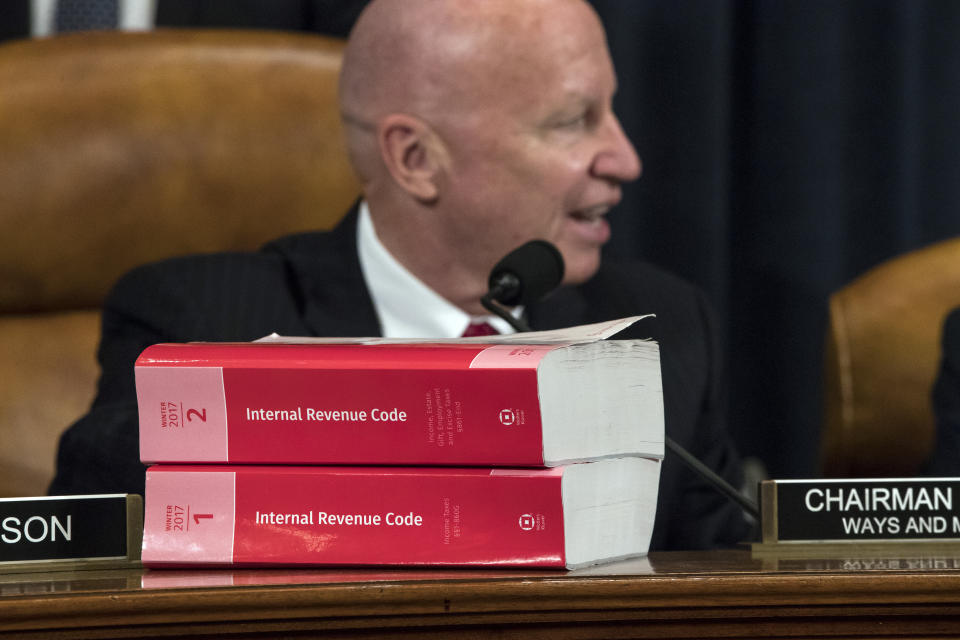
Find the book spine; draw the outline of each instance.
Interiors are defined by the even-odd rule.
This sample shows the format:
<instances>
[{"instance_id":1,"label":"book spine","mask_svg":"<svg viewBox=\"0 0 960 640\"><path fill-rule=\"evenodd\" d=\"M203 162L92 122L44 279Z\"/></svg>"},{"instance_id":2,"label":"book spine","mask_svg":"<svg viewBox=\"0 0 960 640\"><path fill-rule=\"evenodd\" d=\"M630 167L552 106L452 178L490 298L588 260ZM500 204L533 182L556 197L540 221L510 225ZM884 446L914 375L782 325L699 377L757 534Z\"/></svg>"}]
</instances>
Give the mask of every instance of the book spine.
<instances>
[{"instance_id":1,"label":"book spine","mask_svg":"<svg viewBox=\"0 0 960 640\"><path fill-rule=\"evenodd\" d=\"M147 471L143 555L145 566L396 565L564 567L564 530L561 488L562 468L533 470L283 467L160 467Z\"/></svg>"},{"instance_id":2,"label":"book spine","mask_svg":"<svg viewBox=\"0 0 960 640\"><path fill-rule=\"evenodd\" d=\"M403 349L387 351L377 347L377 356L358 365L336 360L301 360L291 357L262 361L218 363L215 357L200 360L187 350L182 361L151 362L142 357L135 368L140 420L141 459L147 463L350 464L540 466L543 462L543 440L536 367L550 347L516 347L499 345L456 350L456 360L438 349L436 362L423 361L423 349L418 350L416 363L404 357Z\"/></svg>"}]
</instances>

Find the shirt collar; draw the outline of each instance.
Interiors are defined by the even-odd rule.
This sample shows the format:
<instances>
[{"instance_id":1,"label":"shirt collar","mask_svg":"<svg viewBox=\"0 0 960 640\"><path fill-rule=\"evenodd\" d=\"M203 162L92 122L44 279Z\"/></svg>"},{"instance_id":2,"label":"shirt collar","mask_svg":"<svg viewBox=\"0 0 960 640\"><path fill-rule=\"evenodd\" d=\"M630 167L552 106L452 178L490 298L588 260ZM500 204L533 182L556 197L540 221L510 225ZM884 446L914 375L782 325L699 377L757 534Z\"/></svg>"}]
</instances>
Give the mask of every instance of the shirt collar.
<instances>
[{"instance_id":1,"label":"shirt collar","mask_svg":"<svg viewBox=\"0 0 960 640\"><path fill-rule=\"evenodd\" d=\"M452 304L407 270L381 243L376 233L367 202L360 202L357 235L358 253L362 272L380 322L383 338L455 338L461 336L470 322L488 322L502 334L509 334L514 332L508 323L496 316L473 317Z\"/></svg>"}]
</instances>

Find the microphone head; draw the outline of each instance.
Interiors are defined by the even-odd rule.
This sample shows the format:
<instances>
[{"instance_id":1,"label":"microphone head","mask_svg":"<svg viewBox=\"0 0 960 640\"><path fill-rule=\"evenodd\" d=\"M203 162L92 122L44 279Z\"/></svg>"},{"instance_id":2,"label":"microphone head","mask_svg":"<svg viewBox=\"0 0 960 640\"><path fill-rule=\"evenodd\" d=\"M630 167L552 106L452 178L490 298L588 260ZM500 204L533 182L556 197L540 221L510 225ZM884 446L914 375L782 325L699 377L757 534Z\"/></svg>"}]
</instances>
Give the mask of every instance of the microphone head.
<instances>
[{"instance_id":1,"label":"microphone head","mask_svg":"<svg viewBox=\"0 0 960 640\"><path fill-rule=\"evenodd\" d=\"M540 300L562 283L564 272L564 262L559 250L552 244L543 240L532 240L512 251L499 261L490 273L489 284L492 297L499 302L508 306L527 305Z\"/></svg>"}]
</instances>

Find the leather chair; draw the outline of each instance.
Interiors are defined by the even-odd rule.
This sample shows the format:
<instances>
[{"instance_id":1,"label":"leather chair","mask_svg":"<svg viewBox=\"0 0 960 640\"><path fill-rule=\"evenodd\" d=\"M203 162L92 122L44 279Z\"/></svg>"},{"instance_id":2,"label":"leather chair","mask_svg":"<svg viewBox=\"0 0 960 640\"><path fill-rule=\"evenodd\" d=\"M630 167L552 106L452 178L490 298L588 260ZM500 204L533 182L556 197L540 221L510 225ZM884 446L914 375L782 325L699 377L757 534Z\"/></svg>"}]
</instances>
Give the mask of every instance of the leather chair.
<instances>
[{"instance_id":1,"label":"leather chair","mask_svg":"<svg viewBox=\"0 0 960 640\"><path fill-rule=\"evenodd\" d=\"M110 33L82 34L0 45L0 218L3 230L0 259L0 496L43 494L52 478L57 438L64 428L86 411L94 393L100 305L111 284L123 273L139 263L187 253L251 249L276 236L299 230L331 227L360 193L343 146L335 93L343 42L317 36L257 31L159 31L139 34Z\"/></svg>"},{"instance_id":2,"label":"leather chair","mask_svg":"<svg viewBox=\"0 0 960 640\"><path fill-rule=\"evenodd\" d=\"M934 422L931 403L931 389L939 365L942 322L950 309L960 304L960 238L944 241L880 264L831 296L829 326L825 354L825 416L821 458L823 474L828 477L909 477L917 474L930 452L934 439Z\"/></svg>"}]
</instances>

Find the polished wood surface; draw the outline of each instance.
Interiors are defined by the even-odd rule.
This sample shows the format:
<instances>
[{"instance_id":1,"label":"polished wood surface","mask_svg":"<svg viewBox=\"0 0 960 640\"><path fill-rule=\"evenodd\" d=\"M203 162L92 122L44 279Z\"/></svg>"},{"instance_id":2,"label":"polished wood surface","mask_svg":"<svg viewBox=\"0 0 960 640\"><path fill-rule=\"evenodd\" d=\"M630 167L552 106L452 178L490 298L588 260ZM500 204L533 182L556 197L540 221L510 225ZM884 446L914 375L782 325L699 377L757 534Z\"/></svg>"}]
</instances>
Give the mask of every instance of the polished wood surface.
<instances>
[{"instance_id":1,"label":"polished wood surface","mask_svg":"<svg viewBox=\"0 0 960 640\"><path fill-rule=\"evenodd\" d=\"M111 637L282 637L635 638L778 637L889 638L960 637L960 554L917 548L884 554L790 557L741 551L652 554L646 558L574 571L274 570L216 571L126 570L0 575L0 637L106 638Z\"/></svg>"}]
</instances>

